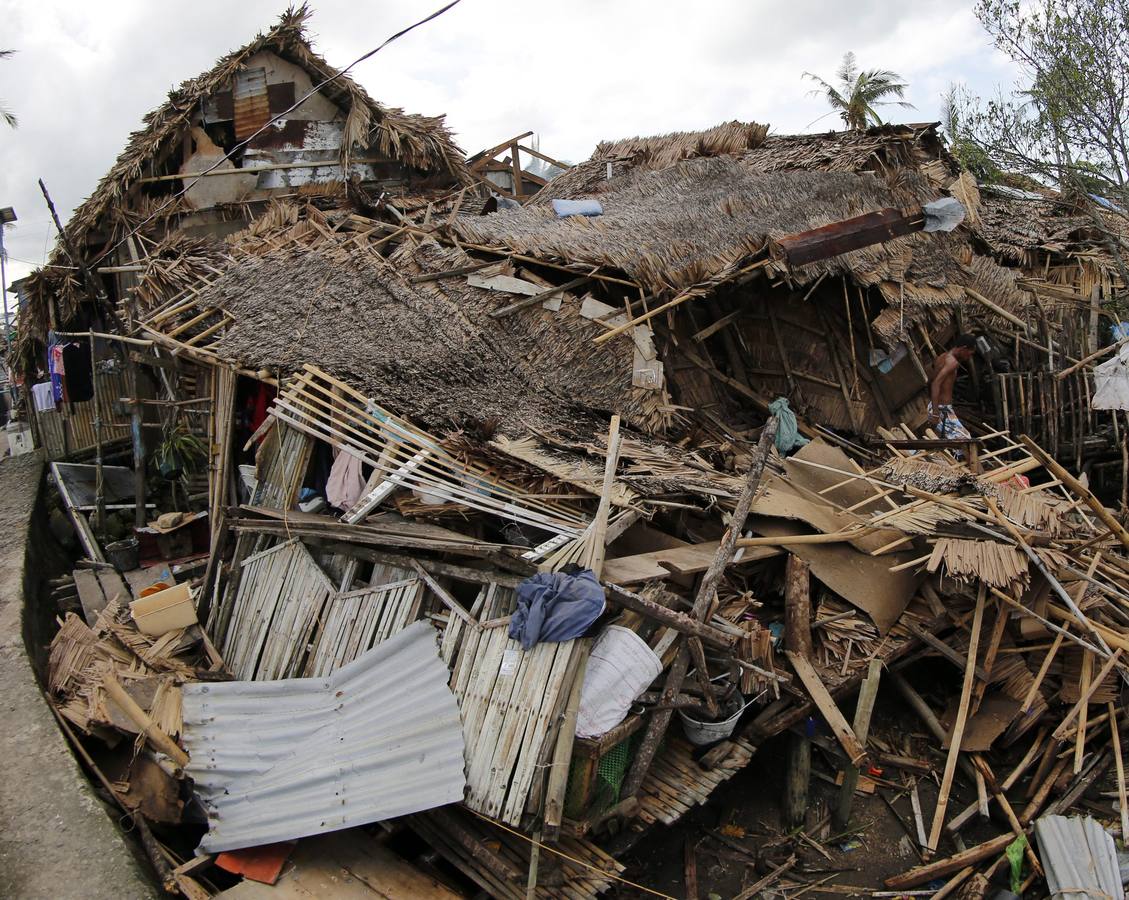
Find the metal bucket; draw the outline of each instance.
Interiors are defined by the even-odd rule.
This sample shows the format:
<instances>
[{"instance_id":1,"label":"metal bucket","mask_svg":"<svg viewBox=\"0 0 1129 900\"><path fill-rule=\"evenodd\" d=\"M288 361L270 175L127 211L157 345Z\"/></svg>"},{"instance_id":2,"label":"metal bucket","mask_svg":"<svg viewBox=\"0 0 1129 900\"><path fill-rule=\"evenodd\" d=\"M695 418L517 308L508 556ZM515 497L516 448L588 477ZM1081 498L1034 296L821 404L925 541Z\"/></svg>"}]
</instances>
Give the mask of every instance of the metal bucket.
<instances>
[{"instance_id":1,"label":"metal bucket","mask_svg":"<svg viewBox=\"0 0 1129 900\"><path fill-rule=\"evenodd\" d=\"M728 718L720 721L701 721L693 717L683 710L678 710L687 739L696 746L705 746L730 737L735 729L738 721L745 710L753 701L738 702L736 709ZM727 710L733 708L733 700Z\"/></svg>"},{"instance_id":2,"label":"metal bucket","mask_svg":"<svg viewBox=\"0 0 1129 900\"><path fill-rule=\"evenodd\" d=\"M109 544L105 548L106 559L119 571L123 573L138 568L139 562L139 541L135 536Z\"/></svg>"}]
</instances>

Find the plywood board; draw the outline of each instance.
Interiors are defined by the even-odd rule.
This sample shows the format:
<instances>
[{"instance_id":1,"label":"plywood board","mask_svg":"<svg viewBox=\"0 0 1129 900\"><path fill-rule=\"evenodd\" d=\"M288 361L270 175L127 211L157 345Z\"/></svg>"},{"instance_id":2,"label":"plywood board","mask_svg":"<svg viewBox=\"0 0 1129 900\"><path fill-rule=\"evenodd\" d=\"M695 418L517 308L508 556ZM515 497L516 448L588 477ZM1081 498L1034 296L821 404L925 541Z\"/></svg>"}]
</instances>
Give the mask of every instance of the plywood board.
<instances>
[{"instance_id":1,"label":"plywood board","mask_svg":"<svg viewBox=\"0 0 1129 900\"><path fill-rule=\"evenodd\" d=\"M764 478L764 488L752 505L752 514L801 521L822 533L829 534L864 525L863 518L839 510L813 493L806 493L792 481L774 475ZM904 536L902 532L892 529L883 529L850 541L851 546L868 553L887 545Z\"/></svg>"},{"instance_id":2,"label":"plywood board","mask_svg":"<svg viewBox=\"0 0 1129 900\"><path fill-rule=\"evenodd\" d=\"M968 719L960 744L960 750L970 752L986 752L990 750L993 742L1004 733L1019 713L1021 702L1002 694L996 694L985 698L976 714ZM958 698L954 695L942 718L942 723L948 731L942 745L943 749L949 749L951 742L952 724L954 720Z\"/></svg>"},{"instance_id":3,"label":"plywood board","mask_svg":"<svg viewBox=\"0 0 1129 900\"><path fill-rule=\"evenodd\" d=\"M657 578L664 579L673 575L692 575L705 572L715 558L720 542L713 541L661 550L605 561L603 579L613 584L625 585ZM739 562L748 563L778 555L783 551L772 547L746 548Z\"/></svg>"},{"instance_id":4,"label":"plywood board","mask_svg":"<svg viewBox=\"0 0 1129 900\"><path fill-rule=\"evenodd\" d=\"M217 896L230 900L316 900L327 897L343 900L456 900L459 895L434 878L422 872L359 828L323 836L303 839L286 865L277 883L273 886L247 880Z\"/></svg>"},{"instance_id":5,"label":"plywood board","mask_svg":"<svg viewBox=\"0 0 1129 900\"><path fill-rule=\"evenodd\" d=\"M914 553L895 553L874 557L856 550L848 544L785 544L784 548L809 563L813 575L848 602L869 615L881 633L885 634L898 620L913 597L923 577L912 570L890 573L889 568L914 558ZM804 532L802 527L785 520L758 516L749 518L748 527L758 534L775 537L786 537Z\"/></svg>"}]
</instances>

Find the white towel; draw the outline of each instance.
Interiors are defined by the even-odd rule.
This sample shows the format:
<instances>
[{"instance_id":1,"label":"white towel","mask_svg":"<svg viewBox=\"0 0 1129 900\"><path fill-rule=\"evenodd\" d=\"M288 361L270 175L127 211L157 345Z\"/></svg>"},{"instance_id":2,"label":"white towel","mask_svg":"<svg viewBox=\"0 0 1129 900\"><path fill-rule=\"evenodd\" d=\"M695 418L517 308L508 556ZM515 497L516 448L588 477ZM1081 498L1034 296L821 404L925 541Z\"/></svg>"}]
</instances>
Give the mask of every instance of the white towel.
<instances>
[{"instance_id":1,"label":"white towel","mask_svg":"<svg viewBox=\"0 0 1129 900\"><path fill-rule=\"evenodd\" d=\"M40 384L36 384L32 386L32 392L35 409L39 412L53 410L56 408L52 383L48 381Z\"/></svg>"}]
</instances>

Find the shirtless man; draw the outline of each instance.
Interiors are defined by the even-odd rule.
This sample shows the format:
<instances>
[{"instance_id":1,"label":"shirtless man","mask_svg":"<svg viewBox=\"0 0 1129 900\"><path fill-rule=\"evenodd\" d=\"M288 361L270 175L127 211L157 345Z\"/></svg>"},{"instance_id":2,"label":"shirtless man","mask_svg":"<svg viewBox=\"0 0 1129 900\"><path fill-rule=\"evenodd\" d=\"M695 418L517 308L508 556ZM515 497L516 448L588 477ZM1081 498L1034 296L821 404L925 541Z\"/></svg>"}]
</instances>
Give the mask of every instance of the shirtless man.
<instances>
[{"instance_id":1,"label":"shirtless man","mask_svg":"<svg viewBox=\"0 0 1129 900\"><path fill-rule=\"evenodd\" d=\"M954 386L957 374L961 364L971 359L975 352L976 342L974 336L963 334L956 338L950 350L938 356L934 363L930 383L929 424L934 427L940 439L962 439L971 437L968 431L955 414L952 404Z\"/></svg>"}]
</instances>

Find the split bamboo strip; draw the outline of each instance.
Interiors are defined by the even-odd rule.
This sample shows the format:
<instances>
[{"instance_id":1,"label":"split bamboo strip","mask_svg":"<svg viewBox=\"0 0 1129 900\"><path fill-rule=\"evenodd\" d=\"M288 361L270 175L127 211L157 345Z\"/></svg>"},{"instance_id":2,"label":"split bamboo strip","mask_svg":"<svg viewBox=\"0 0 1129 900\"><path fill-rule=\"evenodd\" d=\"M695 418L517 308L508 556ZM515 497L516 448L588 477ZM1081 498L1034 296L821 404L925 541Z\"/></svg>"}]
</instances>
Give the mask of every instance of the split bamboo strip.
<instances>
[{"instance_id":1,"label":"split bamboo strip","mask_svg":"<svg viewBox=\"0 0 1129 900\"><path fill-rule=\"evenodd\" d=\"M974 610L967 664L963 681L961 696L950 740L950 745L928 842L927 851L936 852L941 834L960 749L960 745L967 719L972 690L987 590L982 584L978 592Z\"/></svg>"}]
</instances>

